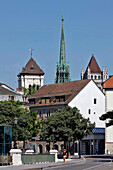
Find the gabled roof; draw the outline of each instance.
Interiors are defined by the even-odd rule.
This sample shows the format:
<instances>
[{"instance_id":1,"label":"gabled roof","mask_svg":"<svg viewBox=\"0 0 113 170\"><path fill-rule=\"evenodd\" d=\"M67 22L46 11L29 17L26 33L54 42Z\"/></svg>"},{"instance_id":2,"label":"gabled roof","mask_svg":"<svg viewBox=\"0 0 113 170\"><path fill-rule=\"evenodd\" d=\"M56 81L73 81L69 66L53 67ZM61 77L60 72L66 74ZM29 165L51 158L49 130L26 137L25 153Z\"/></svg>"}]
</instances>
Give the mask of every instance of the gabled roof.
<instances>
[{"instance_id":1,"label":"gabled roof","mask_svg":"<svg viewBox=\"0 0 113 170\"><path fill-rule=\"evenodd\" d=\"M12 96L17 95L21 95L17 93L4 87L0 86L0 95L14 95Z\"/></svg>"},{"instance_id":2,"label":"gabled roof","mask_svg":"<svg viewBox=\"0 0 113 170\"><path fill-rule=\"evenodd\" d=\"M32 107L39 106L51 105L68 104L82 89L91 81L93 80L78 80L80 81L75 81L63 83L56 84L46 85L42 86L37 92L30 97L30 99L36 98L40 98L40 99L42 98L56 96L62 96L64 95L68 97L66 99L65 102L59 103L52 102L48 104L40 104L40 102L38 102L34 105L30 106Z\"/></svg>"},{"instance_id":3,"label":"gabled roof","mask_svg":"<svg viewBox=\"0 0 113 170\"><path fill-rule=\"evenodd\" d=\"M13 89L7 85L5 84L0 82L0 86L8 89L14 91L14 89Z\"/></svg>"},{"instance_id":4,"label":"gabled roof","mask_svg":"<svg viewBox=\"0 0 113 170\"><path fill-rule=\"evenodd\" d=\"M112 88L113 88L113 77L112 75L109 79L104 82L104 87L105 89Z\"/></svg>"},{"instance_id":5,"label":"gabled roof","mask_svg":"<svg viewBox=\"0 0 113 170\"><path fill-rule=\"evenodd\" d=\"M99 67L95 58L93 54L92 56L89 63L87 69L86 68L86 72L88 68L90 68L90 72L93 73L101 73L100 67Z\"/></svg>"},{"instance_id":6,"label":"gabled roof","mask_svg":"<svg viewBox=\"0 0 113 170\"><path fill-rule=\"evenodd\" d=\"M28 62L24 68L23 66L22 72L19 73L18 76L22 74L31 74L40 75L44 75L44 73L37 64L32 57L31 57L29 61Z\"/></svg>"}]
</instances>

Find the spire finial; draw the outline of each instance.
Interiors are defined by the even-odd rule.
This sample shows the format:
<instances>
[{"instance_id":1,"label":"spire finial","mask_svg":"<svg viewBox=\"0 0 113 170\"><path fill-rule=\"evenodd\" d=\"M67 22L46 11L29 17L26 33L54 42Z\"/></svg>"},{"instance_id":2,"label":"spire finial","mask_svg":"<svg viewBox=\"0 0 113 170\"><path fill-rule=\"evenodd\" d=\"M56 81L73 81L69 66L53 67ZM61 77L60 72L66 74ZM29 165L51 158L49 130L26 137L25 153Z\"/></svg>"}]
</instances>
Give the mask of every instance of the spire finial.
<instances>
[{"instance_id":1,"label":"spire finial","mask_svg":"<svg viewBox=\"0 0 113 170\"><path fill-rule=\"evenodd\" d=\"M92 57L94 57L94 52L92 52Z\"/></svg>"},{"instance_id":2,"label":"spire finial","mask_svg":"<svg viewBox=\"0 0 113 170\"><path fill-rule=\"evenodd\" d=\"M64 19L63 15L61 21L62 19L62 24L64 20Z\"/></svg>"},{"instance_id":3,"label":"spire finial","mask_svg":"<svg viewBox=\"0 0 113 170\"><path fill-rule=\"evenodd\" d=\"M31 51L31 59L32 57L32 50L35 50L31 48L31 49L28 50Z\"/></svg>"}]
</instances>

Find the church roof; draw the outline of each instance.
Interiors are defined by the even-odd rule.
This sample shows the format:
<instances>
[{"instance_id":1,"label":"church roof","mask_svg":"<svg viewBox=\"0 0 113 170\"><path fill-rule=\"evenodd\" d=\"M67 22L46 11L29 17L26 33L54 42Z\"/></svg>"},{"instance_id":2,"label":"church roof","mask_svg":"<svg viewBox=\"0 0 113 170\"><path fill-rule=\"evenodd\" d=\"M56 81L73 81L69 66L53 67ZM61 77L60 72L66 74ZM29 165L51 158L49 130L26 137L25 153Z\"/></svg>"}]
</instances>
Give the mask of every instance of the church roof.
<instances>
[{"instance_id":1,"label":"church roof","mask_svg":"<svg viewBox=\"0 0 113 170\"><path fill-rule=\"evenodd\" d=\"M22 70L18 75L18 76L22 74L31 74L40 75L44 75L44 74L43 70L39 67L32 57L31 57L29 61L28 62L25 67L24 66Z\"/></svg>"},{"instance_id":2,"label":"church roof","mask_svg":"<svg viewBox=\"0 0 113 170\"><path fill-rule=\"evenodd\" d=\"M112 75L109 79L104 82L104 87L105 89L112 88L113 88L113 77Z\"/></svg>"},{"instance_id":3,"label":"church roof","mask_svg":"<svg viewBox=\"0 0 113 170\"><path fill-rule=\"evenodd\" d=\"M30 99L39 98L52 97L54 98L55 96L67 96L65 101L64 102L56 103L55 104L54 99L52 99L54 100L50 102L52 103L47 104L40 104L40 102L38 102L34 105L30 107L40 106L51 105L55 105L68 104L82 89L91 81L93 80L80 80L78 81L74 81L62 83L47 85L42 86L37 92L30 97Z\"/></svg>"},{"instance_id":4,"label":"church roof","mask_svg":"<svg viewBox=\"0 0 113 170\"><path fill-rule=\"evenodd\" d=\"M95 58L93 54L88 65L87 69L86 70L89 68L90 68L90 72L93 73L101 73L100 67L99 67Z\"/></svg>"}]
</instances>

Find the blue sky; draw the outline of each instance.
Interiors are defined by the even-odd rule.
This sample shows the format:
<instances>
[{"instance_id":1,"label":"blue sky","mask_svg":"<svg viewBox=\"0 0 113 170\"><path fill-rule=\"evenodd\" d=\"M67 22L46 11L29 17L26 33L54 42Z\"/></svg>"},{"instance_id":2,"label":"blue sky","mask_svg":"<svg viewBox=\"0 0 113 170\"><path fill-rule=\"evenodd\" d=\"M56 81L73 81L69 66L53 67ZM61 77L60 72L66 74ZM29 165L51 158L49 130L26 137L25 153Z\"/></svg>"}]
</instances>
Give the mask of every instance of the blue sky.
<instances>
[{"instance_id":1,"label":"blue sky","mask_svg":"<svg viewBox=\"0 0 113 170\"><path fill-rule=\"evenodd\" d=\"M33 52L33 57L37 64L42 68L45 73L45 84L50 84L54 83L56 71L56 63L59 59L60 42L61 34L61 16L64 15L64 27L66 50L67 61L69 62L70 68L71 80L80 80L80 74L82 69L85 71L87 65L91 57L93 52L96 59L101 69L107 66L109 75L113 74L113 69L112 65L113 61L113 0L15 0L1 0L0 3L0 82L5 83L15 89L17 88L17 75L22 69L26 64L30 58L30 54L29 49L31 48L35 49Z\"/></svg>"}]
</instances>

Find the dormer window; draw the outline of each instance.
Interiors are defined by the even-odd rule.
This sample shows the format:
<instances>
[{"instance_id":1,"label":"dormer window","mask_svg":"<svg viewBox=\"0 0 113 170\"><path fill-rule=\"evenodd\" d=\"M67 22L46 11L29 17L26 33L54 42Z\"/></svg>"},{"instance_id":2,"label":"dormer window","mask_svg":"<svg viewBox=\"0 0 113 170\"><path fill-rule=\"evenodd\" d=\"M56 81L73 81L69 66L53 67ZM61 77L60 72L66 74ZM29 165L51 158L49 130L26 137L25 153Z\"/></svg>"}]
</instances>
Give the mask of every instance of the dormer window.
<instances>
[{"instance_id":1,"label":"dormer window","mask_svg":"<svg viewBox=\"0 0 113 170\"><path fill-rule=\"evenodd\" d=\"M41 100L41 104L49 104L50 102L50 98L42 98Z\"/></svg>"},{"instance_id":2,"label":"dormer window","mask_svg":"<svg viewBox=\"0 0 113 170\"><path fill-rule=\"evenodd\" d=\"M65 102L65 96L56 96L55 98L55 102Z\"/></svg>"},{"instance_id":3,"label":"dormer window","mask_svg":"<svg viewBox=\"0 0 113 170\"><path fill-rule=\"evenodd\" d=\"M30 69L34 69L33 64L32 64Z\"/></svg>"}]
</instances>

